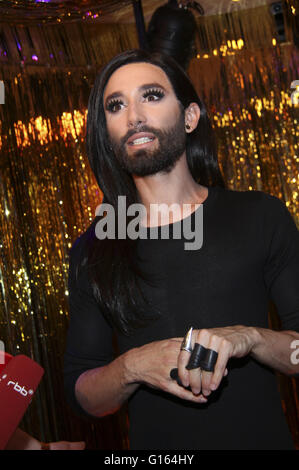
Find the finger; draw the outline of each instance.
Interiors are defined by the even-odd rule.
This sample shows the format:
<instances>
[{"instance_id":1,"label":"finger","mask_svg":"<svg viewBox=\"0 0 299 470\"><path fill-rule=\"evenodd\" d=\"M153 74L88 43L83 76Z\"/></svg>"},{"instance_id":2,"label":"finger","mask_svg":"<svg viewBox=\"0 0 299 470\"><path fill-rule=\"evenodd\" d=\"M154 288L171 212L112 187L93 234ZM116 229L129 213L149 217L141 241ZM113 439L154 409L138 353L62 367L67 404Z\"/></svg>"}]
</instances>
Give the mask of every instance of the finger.
<instances>
[{"instance_id":1,"label":"finger","mask_svg":"<svg viewBox=\"0 0 299 470\"><path fill-rule=\"evenodd\" d=\"M208 401L207 400L202 394L194 395L193 392L188 390L183 387L179 386L175 381L173 381L167 385L167 391L172 394L182 399L199 403L205 403Z\"/></svg>"},{"instance_id":2,"label":"finger","mask_svg":"<svg viewBox=\"0 0 299 470\"><path fill-rule=\"evenodd\" d=\"M182 342L184 338L180 337L176 337L174 338L170 338L170 342L171 341L182 343Z\"/></svg>"},{"instance_id":3,"label":"finger","mask_svg":"<svg viewBox=\"0 0 299 470\"><path fill-rule=\"evenodd\" d=\"M184 387L188 387L189 385L189 375L188 371L186 367L189 361L191 355L192 354L184 350L181 350L179 355L177 364L178 366L178 375Z\"/></svg>"},{"instance_id":4,"label":"finger","mask_svg":"<svg viewBox=\"0 0 299 470\"><path fill-rule=\"evenodd\" d=\"M193 394L196 395L200 394L202 386L201 379L201 370L200 368L196 368L196 369L189 370L189 383Z\"/></svg>"},{"instance_id":5,"label":"finger","mask_svg":"<svg viewBox=\"0 0 299 470\"><path fill-rule=\"evenodd\" d=\"M210 387L211 381L211 379L213 374L212 372L202 371L202 394L207 397L208 396L210 395L212 391Z\"/></svg>"},{"instance_id":6,"label":"finger","mask_svg":"<svg viewBox=\"0 0 299 470\"><path fill-rule=\"evenodd\" d=\"M227 363L230 357L230 346L225 343L227 342L222 342L218 354L217 362L216 363L214 372L212 377L210 386L211 390L216 390L219 386L222 379L228 372L227 367Z\"/></svg>"},{"instance_id":7,"label":"finger","mask_svg":"<svg viewBox=\"0 0 299 470\"><path fill-rule=\"evenodd\" d=\"M215 372L205 371L203 369L202 374L202 391L203 395L208 396L211 392L212 391L210 387L211 385L211 380ZM209 342L207 348L218 353L222 339L215 335L210 335Z\"/></svg>"},{"instance_id":8,"label":"finger","mask_svg":"<svg viewBox=\"0 0 299 470\"><path fill-rule=\"evenodd\" d=\"M70 447L70 450L84 450L86 446L85 442L81 441L79 442L71 442L69 443Z\"/></svg>"},{"instance_id":9,"label":"finger","mask_svg":"<svg viewBox=\"0 0 299 470\"><path fill-rule=\"evenodd\" d=\"M203 391L203 387L202 383L203 379L204 376L203 371L198 368L199 369L193 369L189 371L189 381L192 391L196 394L201 392L199 391ZM202 329L197 331L196 340L195 338L196 343L197 343L205 348L207 348L209 344L211 335L209 331L205 329Z\"/></svg>"},{"instance_id":10,"label":"finger","mask_svg":"<svg viewBox=\"0 0 299 470\"><path fill-rule=\"evenodd\" d=\"M193 326L187 332L181 344L180 352L178 356L178 377L181 384L185 387L189 387L189 375L186 367L189 361L193 348Z\"/></svg>"}]
</instances>

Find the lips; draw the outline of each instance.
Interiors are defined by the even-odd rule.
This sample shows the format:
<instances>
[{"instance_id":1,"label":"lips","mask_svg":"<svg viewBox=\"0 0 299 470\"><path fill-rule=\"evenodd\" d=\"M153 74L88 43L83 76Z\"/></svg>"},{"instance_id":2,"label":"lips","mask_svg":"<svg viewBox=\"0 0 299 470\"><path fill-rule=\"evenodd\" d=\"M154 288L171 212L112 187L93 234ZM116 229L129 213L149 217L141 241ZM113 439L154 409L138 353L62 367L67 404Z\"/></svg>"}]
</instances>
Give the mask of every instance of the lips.
<instances>
[{"instance_id":1,"label":"lips","mask_svg":"<svg viewBox=\"0 0 299 470\"><path fill-rule=\"evenodd\" d=\"M127 144L132 146L137 145L141 145L152 141L155 139L155 135L151 133L141 132L140 133L136 133L130 137L127 141Z\"/></svg>"}]
</instances>

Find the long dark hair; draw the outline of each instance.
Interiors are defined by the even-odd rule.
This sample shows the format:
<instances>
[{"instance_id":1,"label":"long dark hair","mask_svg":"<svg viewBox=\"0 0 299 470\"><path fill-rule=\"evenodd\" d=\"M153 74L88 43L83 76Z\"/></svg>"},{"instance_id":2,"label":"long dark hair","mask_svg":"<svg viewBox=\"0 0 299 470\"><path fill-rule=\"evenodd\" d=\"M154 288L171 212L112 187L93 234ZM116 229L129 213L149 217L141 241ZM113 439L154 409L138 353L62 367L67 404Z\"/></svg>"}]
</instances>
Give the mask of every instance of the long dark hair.
<instances>
[{"instance_id":1,"label":"long dark hair","mask_svg":"<svg viewBox=\"0 0 299 470\"><path fill-rule=\"evenodd\" d=\"M106 124L103 101L104 89L112 73L120 67L127 64L145 62L158 66L165 72L172 86L177 98L185 110L192 101L198 103L200 110L200 120L196 129L191 133L186 135L186 153L189 169L195 181L205 186L225 186L218 164L216 144L211 124L205 106L199 98L187 74L171 57L157 53L152 53L141 50L131 50L120 54L113 58L100 72L96 78L89 100L88 109L86 143L89 162L98 184L104 196L104 202L113 206L117 215L118 196L126 196L127 207L138 201L137 190L132 176L122 169L111 149ZM124 334L130 334L138 327L146 324L149 318L144 316L141 299L147 303L139 283L140 279L151 282L140 269L137 261L136 250L136 240L107 238L103 240L97 239L94 228L87 238L87 267L94 294L105 317ZM100 216L94 218L93 228Z\"/></svg>"}]
</instances>

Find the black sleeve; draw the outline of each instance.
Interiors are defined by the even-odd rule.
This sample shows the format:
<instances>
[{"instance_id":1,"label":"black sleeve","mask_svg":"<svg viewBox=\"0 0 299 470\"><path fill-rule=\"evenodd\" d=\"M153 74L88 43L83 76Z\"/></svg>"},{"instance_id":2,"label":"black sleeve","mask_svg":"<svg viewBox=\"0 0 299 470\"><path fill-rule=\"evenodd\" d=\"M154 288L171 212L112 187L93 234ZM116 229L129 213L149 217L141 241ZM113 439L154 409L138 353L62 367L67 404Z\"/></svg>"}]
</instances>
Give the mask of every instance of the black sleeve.
<instances>
[{"instance_id":1,"label":"black sleeve","mask_svg":"<svg viewBox=\"0 0 299 470\"><path fill-rule=\"evenodd\" d=\"M265 200L264 227L264 237L266 258L264 268L264 280L270 297L276 306L278 314L281 320L283 330L291 330L299 332L299 233L295 223L290 213L283 202L274 196L266 195Z\"/></svg>"},{"instance_id":2,"label":"black sleeve","mask_svg":"<svg viewBox=\"0 0 299 470\"><path fill-rule=\"evenodd\" d=\"M68 278L69 304L69 326L67 335L66 348L64 358L64 387L67 400L74 411L80 415L88 417L76 399L75 392L75 384L80 375L87 370L108 364L114 357L112 334L112 329L102 314L98 304L93 294L92 288L88 280L86 268L82 267L78 271L80 250L80 238L73 245L70 251L69 258L69 274Z\"/></svg>"}]
</instances>

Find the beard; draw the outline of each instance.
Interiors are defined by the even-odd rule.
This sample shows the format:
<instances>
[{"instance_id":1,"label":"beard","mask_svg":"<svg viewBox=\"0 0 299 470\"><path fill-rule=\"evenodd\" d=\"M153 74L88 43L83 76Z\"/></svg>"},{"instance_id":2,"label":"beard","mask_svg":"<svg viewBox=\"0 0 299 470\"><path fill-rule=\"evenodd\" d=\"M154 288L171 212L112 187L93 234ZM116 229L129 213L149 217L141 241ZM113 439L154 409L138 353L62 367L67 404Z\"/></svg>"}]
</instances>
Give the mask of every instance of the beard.
<instances>
[{"instance_id":1,"label":"beard","mask_svg":"<svg viewBox=\"0 0 299 470\"><path fill-rule=\"evenodd\" d=\"M175 124L172 128L163 131L146 126L131 130L118 142L111 138L111 146L116 158L120 164L121 168L130 174L143 177L155 174L159 172L167 173L171 171L186 149L185 119L184 112L180 112L180 115ZM154 150L146 149L137 150L130 155L127 153L126 143L129 137L137 132L150 132L155 136L158 142L158 146Z\"/></svg>"}]
</instances>

